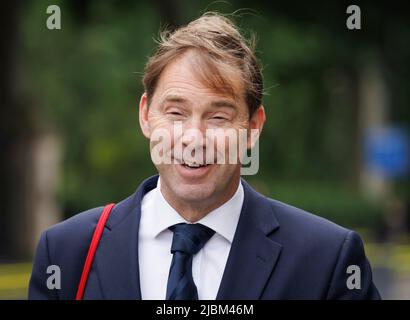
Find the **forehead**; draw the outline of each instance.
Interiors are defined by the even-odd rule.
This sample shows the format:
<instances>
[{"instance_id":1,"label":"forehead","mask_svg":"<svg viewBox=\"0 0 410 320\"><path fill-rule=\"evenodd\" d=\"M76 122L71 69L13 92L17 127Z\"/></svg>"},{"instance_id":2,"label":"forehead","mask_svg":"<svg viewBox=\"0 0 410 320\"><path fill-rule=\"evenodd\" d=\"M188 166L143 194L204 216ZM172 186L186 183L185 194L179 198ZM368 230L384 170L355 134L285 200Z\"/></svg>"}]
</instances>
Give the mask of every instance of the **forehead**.
<instances>
[{"instance_id":1,"label":"forehead","mask_svg":"<svg viewBox=\"0 0 410 320\"><path fill-rule=\"evenodd\" d=\"M215 98L230 100L236 103L244 103L243 84L240 71L228 66L223 69L223 64L218 66L210 64L208 59L204 59L200 53L192 50L189 50L180 56L167 65L162 72L155 91L154 98L164 99L167 96L182 96L186 99L200 99L204 101Z\"/></svg>"}]
</instances>

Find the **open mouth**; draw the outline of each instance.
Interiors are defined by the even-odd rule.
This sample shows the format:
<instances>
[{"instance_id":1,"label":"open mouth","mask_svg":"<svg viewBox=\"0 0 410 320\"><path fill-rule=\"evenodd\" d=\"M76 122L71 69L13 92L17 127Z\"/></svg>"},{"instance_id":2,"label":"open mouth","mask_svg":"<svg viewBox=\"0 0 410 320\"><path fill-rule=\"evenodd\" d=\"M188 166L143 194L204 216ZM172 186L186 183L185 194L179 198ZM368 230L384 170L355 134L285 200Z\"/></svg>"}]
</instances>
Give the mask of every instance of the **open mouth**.
<instances>
[{"instance_id":1,"label":"open mouth","mask_svg":"<svg viewBox=\"0 0 410 320\"><path fill-rule=\"evenodd\" d=\"M202 179L212 171L213 165L212 163L202 162L203 163L198 162L198 163L194 161L192 162L177 160L175 158L176 167L178 172L180 176L191 181L193 180L191 179Z\"/></svg>"},{"instance_id":2,"label":"open mouth","mask_svg":"<svg viewBox=\"0 0 410 320\"><path fill-rule=\"evenodd\" d=\"M189 170L192 172L205 172L208 167L212 167L210 166L214 163L206 163L188 162L175 158L173 158L174 163L175 163L181 167Z\"/></svg>"},{"instance_id":3,"label":"open mouth","mask_svg":"<svg viewBox=\"0 0 410 320\"><path fill-rule=\"evenodd\" d=\"M193 164L183 163L182 165L187 168L192 169L196 169L209 166L211 164Z\"/></svg>"}]
</instances>

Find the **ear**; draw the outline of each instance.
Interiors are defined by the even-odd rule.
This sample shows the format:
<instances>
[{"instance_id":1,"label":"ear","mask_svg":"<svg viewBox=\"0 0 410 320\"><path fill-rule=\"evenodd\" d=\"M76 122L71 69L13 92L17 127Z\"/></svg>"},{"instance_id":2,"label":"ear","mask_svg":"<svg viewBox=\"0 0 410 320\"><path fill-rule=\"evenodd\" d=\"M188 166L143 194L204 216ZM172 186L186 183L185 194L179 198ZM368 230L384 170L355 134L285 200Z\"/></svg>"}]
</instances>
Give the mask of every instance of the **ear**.
<instances>
[{"instance_id":1,"label":"ear","mask_svg":"<svg viewBox=\"0 0 410 320\"><path fill-rule=\"evenodd\" d=\"M247 147L248 149L253 148L257 140L258 140L263 128L263 126L266 120L266 116L265 112L264 107L263 105L260 105L257 110L253 113L249 122L249 131Z\"/></svg>"},{"instance_id":2,"label":"ear","mask_svg":"<svg viewBox=\"0 0 410 320\"><path fill-rule=\"evenodd\" d=\"M142 132L146 138L150 139L150 128L148 120L148 100L145 91L141 97L139 105L139 122Z\"/></svg>"}]
</instances>

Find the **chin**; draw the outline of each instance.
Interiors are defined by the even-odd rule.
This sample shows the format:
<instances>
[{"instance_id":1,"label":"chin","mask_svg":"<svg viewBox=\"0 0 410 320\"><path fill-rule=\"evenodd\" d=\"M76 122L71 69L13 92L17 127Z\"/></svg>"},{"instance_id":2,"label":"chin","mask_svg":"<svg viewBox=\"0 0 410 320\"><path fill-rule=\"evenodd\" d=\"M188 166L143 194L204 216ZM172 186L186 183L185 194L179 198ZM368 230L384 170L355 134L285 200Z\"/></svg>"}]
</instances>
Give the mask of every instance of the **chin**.
<instances>
[{"instance_id":1,"label":"chin","mask_svg":"<svg viewBox=\"0 0 410 320\"><path fill-rule=\"evenodd\" d=\"M181 199L192 202L198 201L202 201L210 198L212 195L214 191L212 187L213 186L207 186L203 184L199 184L195 185L185 184L187 185L180 185L175 188L173 193L175 194Z\"/></svg>"}]
</instances>

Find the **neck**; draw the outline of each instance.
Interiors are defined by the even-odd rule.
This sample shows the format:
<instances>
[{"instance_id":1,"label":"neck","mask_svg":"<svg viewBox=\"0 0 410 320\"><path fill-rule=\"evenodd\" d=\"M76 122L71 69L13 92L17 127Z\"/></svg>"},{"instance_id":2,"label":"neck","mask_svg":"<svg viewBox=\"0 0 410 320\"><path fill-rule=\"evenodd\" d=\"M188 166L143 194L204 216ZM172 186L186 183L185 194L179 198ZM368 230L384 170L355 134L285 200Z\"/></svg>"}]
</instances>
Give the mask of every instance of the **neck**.
<instances>
[{"instance_id":1,"label":"neck","mask_svg":"<svg viewBox=\"0 0 410 320\"><path fill-rule=\"evenodd\" d=\"M161 182L161 186L160 190L166 201L187 221L194 223L198 221L217 208L221 206L230 199L231 199L237 190L240 182L240 176L232 180L228 187L223 193L218 195L214 195L204 201L188 201L184 200L172 195L166 187Z\"/></svg>"}]
</instances>

